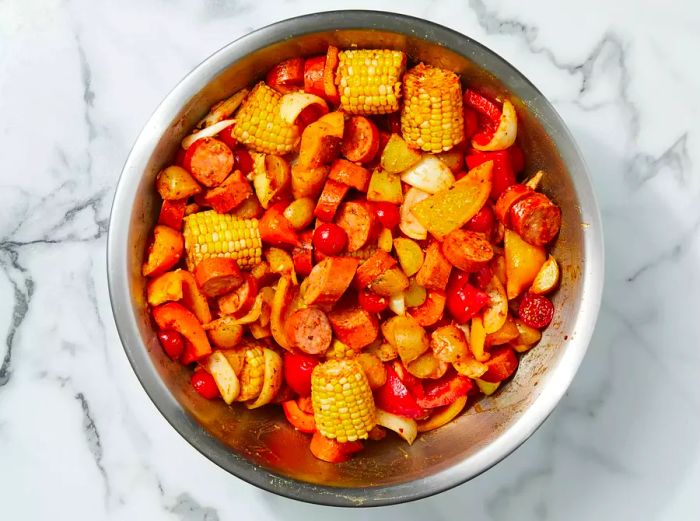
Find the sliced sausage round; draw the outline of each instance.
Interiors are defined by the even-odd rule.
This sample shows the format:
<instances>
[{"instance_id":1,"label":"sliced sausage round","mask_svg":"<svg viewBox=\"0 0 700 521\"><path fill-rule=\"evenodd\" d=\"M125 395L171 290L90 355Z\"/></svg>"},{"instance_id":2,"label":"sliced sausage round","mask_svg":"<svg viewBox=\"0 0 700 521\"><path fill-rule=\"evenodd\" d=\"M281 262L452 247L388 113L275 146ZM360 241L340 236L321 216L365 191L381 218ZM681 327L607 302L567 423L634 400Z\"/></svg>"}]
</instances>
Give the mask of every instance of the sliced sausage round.
<instances>
[{"instance_id":1,"label":"sliced sausage round","mask_svg":"<svg viewBox=\"0 0 700 521\"><path fill-rule=\"evenodd\" d=\"M332 331L328 318L324 312L318 308L314 307L310 307L297 310L288 317L285 324L285 332L291 347L298 350L311 355L322 355L327 350L331 343L332 337Z\"/></svg>"},{"instance_id":2,"label":"sliced sausage round","mask_svg":"<svg viewBox=\"0 0 700 521\"><path fill-rule=\"evenodd\" d=\"M375 215L369 203L362 201L351 201L343 204L339 209L336 216L336 224L345 230L348 236L348 244L347 248L348 252L355 252L362 248L369 240L375 228Z\"/></svg>"},{"instance_id":3,"label":"sliced sausage round","mask_svg":"<svg viewBox=\"0 0 700 521\"><path fill-rule=\"evenodd\" d=\"M542 246L550 242L558 234L561 223L561 210L544 194L536 192L514 204L510 210L510 220L513 230L517 233L527 242L536 246Z\"/></svg>"},{"instance_id":4,"label":"sliced sausage round","mask_svg":"<svg viewBox=\"0 0 700 521\"><path fill-rule=\"evenodd\" d=\"M234 160L232 150L222 142L215 138L207 137L195 141L188 149L185 155L184 162L185 168L189 170L192 175L198 182L207 187L215 187L222 183L226 178L233 168Z\"/></svg>"},{"instance_id":5,"label":"sliced sausage round","mask_svg":"<svg viewBox=\"0 0 700 521\"><path fill-rule=\"evenodd\" d=\"M493 248L484 235L480 233L466 230L458 229L447 235L442 245L442 252L450 263L458 269L468 272L472 272L477 271L492 259L494 254Z\"/></svg>"}]
</instances>

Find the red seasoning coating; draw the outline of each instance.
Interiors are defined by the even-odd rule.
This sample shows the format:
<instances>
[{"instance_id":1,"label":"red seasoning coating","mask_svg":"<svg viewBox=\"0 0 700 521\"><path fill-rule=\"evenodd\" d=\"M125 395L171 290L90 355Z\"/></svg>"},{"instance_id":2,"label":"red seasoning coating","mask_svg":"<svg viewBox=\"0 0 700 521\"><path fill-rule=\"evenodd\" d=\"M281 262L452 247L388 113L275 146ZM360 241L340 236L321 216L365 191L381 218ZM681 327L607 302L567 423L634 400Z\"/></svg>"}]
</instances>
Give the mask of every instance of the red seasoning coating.
<instances>
[{"instance_id":1,"label":"red seasoning coating","mask_svg":"<svg viewBox=\"0 0 700 521\"><path fill-rule=\"evenodd\" d=\"M370 344L378 337L379 331L379 324L376 315L371 313L359 306L355 306L337 309L333 309L328 316L334 333L338 340L353 349L360 349Z\"/></svg>"},{"instance_id":2,"label":"red seasoning coating","mask_svg":"<svg viewBox=\"0 0 700 521\"><path fill-rule=\"evenodd\" d=\"M348 252L353 252L357 251L366 245L372 235L376 230L375 212L369 202L365 201L351 201L343 204L338 210L335 221L337 225L344 229L348 236L347 248Z\"/></svg>"},{"instance_id":3,"label":"red seasoning coating","mask_svg":"<svg viewBox=\"0 0 700 521\"><path fill-rule=\"evenodd\" d=\"M310 355L323 355L330 345L332 337L332 333L328 318L323 311L315 307L310 307L297 310L288 317L285 324L285 332L291 347Z\"/></svg>"},{"instance_id":4,"label":"red seasoning coating","mask_svg":"<svg viewBox=\"0 0 700 521\"><path fill-rule=\"evenodd\" d=\"M512 229L517 233L527 242L536 246L543 246L551 241L559 231L561 223L561 210L545 195L534 191L531 195L519 201L512 206L509 213Z\"/></svg>"},{"instance_id":5,"label":"red seasoning coating","mask_svg":"<svg viewBox=\"0 0 700 521\"><path fill-rule=\"evenodd\" d=\"M222 142L214 138L207 138L196 140L188 149L185 155L184 161L185 167L199 183L207 187L213 187L217 186L223 182L232 170L234 162L232 151Z\"/></svg>"},{"instance_id":6,"label":"red seasoning coating","mask_svg":"<svg viewBox=\"0 0 700 521\"><path fill-rule=\"evenodd\" d=\"M442 245L442 252L450 263L455 267L463 271L469 272L473 272L477 271L488 263L493 257L494 253L493 248L484 235L480 233L466 230L459 229L452 232L446 236Z\"/></svg>"},{"instance_id":7,"label":"red seasoning coating","mask_svg":"<svg viewBox=\"0 0 700 521\"><path fill-rule=\"evenodd\" d=\"M300 290L304 302L308 305L316 305L329 308L334 305L347 289L352 281L359 262L356 258L342 257L327 257L315 265L308 277L302 282Z\"/></svg>"}]
</instances>

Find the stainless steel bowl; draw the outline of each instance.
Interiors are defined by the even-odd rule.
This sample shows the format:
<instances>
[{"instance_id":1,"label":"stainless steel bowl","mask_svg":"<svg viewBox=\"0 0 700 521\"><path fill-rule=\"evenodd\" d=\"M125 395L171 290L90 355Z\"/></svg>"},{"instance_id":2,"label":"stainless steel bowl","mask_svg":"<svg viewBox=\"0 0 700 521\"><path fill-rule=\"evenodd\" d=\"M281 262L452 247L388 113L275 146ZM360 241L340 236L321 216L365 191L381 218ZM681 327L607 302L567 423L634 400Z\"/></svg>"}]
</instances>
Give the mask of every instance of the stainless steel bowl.
<instances>
[{"instance_id":1,"label":"stainless steel bowl","mask_svg":"<svg viewBox=\"0 0 700 521\"><path fill-rule=\"evenodd\" d=\"M366 11L341 11L315 14L287 20L256 31L222 48L191 72L161 103L139 136L125 164L113 202L108 241L108 277L113 313L127 356L148 395L172 426L200 452L234 475L264 489L288 497L321 504L349 506L372 506L404 502L434 494L466 481L497 463L524 442L551 412L568 387L588 347L599 307L603 282L603 244L599 212L584 162L567 128L545 97L517 70L493 52L468 37L427 21L395 14ZM489 93L507 94L515 100L520 116L519 141L527 153L529 174L541 168L547 172L543 188L563 208L563 226L554 251L564 270L561 288L554 297L557 313L541 344L523 357L516 377L494 396L484 400L451 424L420 437L411 447L389 435L383 442L370 443L365 451L348 463L333 465L318 461L309 453L307 438L290 427L277 409L250 411L200 399L187 384L188 372L166 358L159 346L147 312L141 267L145 240L156 219L159 203L154 187L156 172L171 161L182 137L206 113L210 105L260 77L270 66L289 57L324 52L329 42L344 49L352 46L403 49L414 60L422 60L459 72L466 81Z\"/></svg>"}]
</instances>

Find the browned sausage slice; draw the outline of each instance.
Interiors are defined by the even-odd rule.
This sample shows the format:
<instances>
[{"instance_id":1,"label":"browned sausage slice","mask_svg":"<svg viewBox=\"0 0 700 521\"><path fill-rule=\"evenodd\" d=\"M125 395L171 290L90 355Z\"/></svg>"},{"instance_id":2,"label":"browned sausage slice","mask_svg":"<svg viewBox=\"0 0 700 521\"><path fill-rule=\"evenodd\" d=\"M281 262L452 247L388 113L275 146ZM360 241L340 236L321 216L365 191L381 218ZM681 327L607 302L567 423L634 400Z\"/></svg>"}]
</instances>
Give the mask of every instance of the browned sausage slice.
<instances>
[{"instance_id":1,"label":"browned sausage slice","mask_svg":"<svg viewBox=\"0 0 700 521\"><path fill-rule=\"evenodd\" d=\"M220 141L214 138L207 137L195 141L188 149L185 155L184 162L185 167L199 183L207 187L213 187L217 186L223 182L232 170L234 162L233 153L227 145Z\"/></svg>"},{"instance_id":2,"label":"browned sausage slice","mask_svg":"<svg viewBox=\"0 0 700 521\"><path fill-rule=\"evenodd\" d=\"M476 232L466 230L458 229L447 235L442 245L442 252L449 262L458 269L468 272L472 272L477 271L492 259L494 254L493 248L483 234Z\"/></svg>"},{"instance_id":3,"label":"browned sausage slice","mask_svg":"<svg viewBox=\"0 0 700 521\"><path fill-rule=\"evenodd\" d=\"M356 285L359 290L367 287L377 278L386 271L397 265L397 260L383 250L378 250L370 257L357 269Z\"/></svg>"},{"instance_id":4,"label":"browned sausage slice","mask_svg":"<svg viewBox=\"0 0 700 521\"><path fill-rule=\"evenodd\" d=\"M417 283L427 289L438 290L444 290L447 285L452 268L452 266L442 252L441 245L436 241L432 241L426 250L423 264L417 273L415 279Z\"/></svg>"},{"instance_id":5,"label":"browned sausage slice","mask_svg":"<svg viewBox=\"0 0 700 521\"><path fill-rule=\"evenodd\" d=\"M336 218L336 224L345 230L348 236L348 244L347 248L348 252L355 252L362 248L369 240L375 228L375 215L369 203L365 201L352 201L344 203L339 209Z\"/></svg>"},{"instance_id":6,"label":"browned sausage slice","mask_svg":"<svg viewBox=\"0 0 700 521\"><path fill-rule=\"evenodd\" d=\"M376 316L370 313L361 307L351 307L347 308L335 309L329 313L329 319L333 330L338 340L350 347L357 350L362 348L373 342L377 337L379 333L379 324Z\"/></svg>"},{"instance_id":7,"label":"browned sausage slice","mask_svg":"<svg viewBox=\"0 0 700 521\"><path fill-rule=\"evenodd\" d=\"M330 308L343 294L347 290L355 275L359 261L358 259L347 257L327 257L313 267L310 274L302 283L300 289L304 302L308 305L317 305L325 309Z\"/></svg>"},{"instance_id":8,"label":"browned sausage slice","mask_svg":"<svg viewBox=\"0 0 700 521\"><path fill-rule=\"evenodd\" d=\"M514 204L510 211L510 219L513 230L517 233L527 242L536 246L543 246L552 240L559 231L561 223L561 210L544 194L536 192Z\"/></svg>"},{"instance_id":9,"label":"browned sausage slice","mask_svg":"<svg viewBox=\"0 0 700 521\"><path fill-rule=\"evenodd\" d=\"M313 355L320 355L324 353L330 345L332 337L331 327L327 316L323 311L315 307L310 307L297 310L288 317L285 324L285 332L292 348L297 349L305 353Z\"/></svg>"}]
</instances>

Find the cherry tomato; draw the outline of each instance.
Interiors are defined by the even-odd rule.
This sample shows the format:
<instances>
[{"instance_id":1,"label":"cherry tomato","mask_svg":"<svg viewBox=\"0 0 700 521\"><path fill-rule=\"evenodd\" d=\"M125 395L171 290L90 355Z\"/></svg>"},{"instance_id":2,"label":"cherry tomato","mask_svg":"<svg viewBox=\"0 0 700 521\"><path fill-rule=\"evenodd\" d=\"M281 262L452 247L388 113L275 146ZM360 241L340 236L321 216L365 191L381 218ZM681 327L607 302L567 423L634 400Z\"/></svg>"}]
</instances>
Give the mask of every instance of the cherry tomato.
<instances>
[{"instance_id":1,"label":"cherry tomato","mask_svg":"<svg viewBox=\"0 0 700 521\"><path fill-rule=\"evenodd\" d=\"M465 226L467 230L486 234L490 234L495 224L495 216L492 208L490 204L486 204L481 209Z\"/></svg>"},{"instance_id":2,"label":"cherry tomato","mask_svg":"<svg viewBox=\"0 0 700 521\"><path fill-rule=\"evenodd\" d=\"M478 271L471 274L471 278L475 286L481 290L485 290L491 280L493 276L493 271L489 265L484 265L486 266L481 267Z\"/></svg>"},{"instance_id":3,"label":"cherry tomato","mask_svg":"<svg viewBox=\"0 0 700 521\"><path fill-rule=\"evenodd\" d=\"M359 292L358 298L360 305L367 311L371 313L379 313L383 311L388 307L389 303L388 299L386 297L380 296L366 288Z\"/></svg>"},{"instance_id":4,"label":"cherry tomato","mask_svg":"<svg viewBox=\"0 0 700 521\"><path fill-rule=\"evenodd\" d=\"M185 344L182 335L176 331L171 329L166 329L158 332L158 339L164 351L171 359L176 360L180 357L184 349Z\"/></svg>"},{"instance_id":5,"label":"cherry tomato","mask_svg":"<svg viewBox=\"0 0 700 521\"><path fill-rule=\"evenodd\" d=\"M290 388L301 396L309 396L311 392L311 377L313 370L320 361L315 357L304 354L300 354L284 352L284 375L286 383Z\"/></svg>"},{"instance_id":6,"label":"cherry tomato","mask_svg":"<svg viewBox=\"0 0 700 521\"><path fill-rule=\"evenodd\" d=\"M212 375L202 369L194 372L191 378L191 383L194 388L200 395L209 400L212 400L220 396L220 392Z\"/></svg>"},{"instance_id":7,"label":"cherry tomato","mask_svg":"<svg viewBox=\"0 0 700 521\"><path fill-rule=\"evenodd\" d=\"M243 147L236 147L233 151L235 162L235 168L239 169L244 175L246 175L253 171L253 160L249 152Z\"/></svg>"},{"instance_id":8,"label":"cherry tomato","mask_svg":"<svg viewBox=\"0 0 700 521\"><path fill-rule=\"evenodd\" d=\"M527 293L523 298L519 305L518 312L520 319L527 325L538 329L542 329L548 326L553 318L554 310L552 302L545 296Z\"/></svg>"},{"instance_id":9,"label":"cherry tomato","mask_svg":"<svg viewBox=\"0 0 700 521\"><path fill-rule=\"evenodd\" d=\"M446 297L446 307L454 319L459 323L464 323L473 317L485 306L489 303L489 297L485 292L476 288L469 283L469 277L467 273L457 271L451 278L447 288Z\"/></svg>"},{"instance_id":10,"label":"cherry tomato","mask_svg":"<svg viewBox=\"0 0 700 521\"><path fill-rule=\"evenodd\" d=\"M236 138L234 137L233 132L235 126L236 125L232 124L221 131L216 137L230 148L233 150L237 147L238 142Z\"/></svg>"},{"instance_id":11,"label":"cherry tomato","mask_svg":"<svg viewBox=\"0 0 700 521\"><path fill-rule=\"evenodd\" d=\"M400 221L400 214L399 207L393 204L385 202L375 202L373 206L377 218L382 225L388 229L392 229L398 225Z\"/></svg>"},{"instance_id":12,"label":"cherry tomato","mask_svg":"<svg viewBox=\"0 0 700 521\"><path fill-rule=\"evenodd\" d=\"M337 254L344 250L347 244L348 238L347 234L343 228L333 223L323 223L314 230L313 240L313 244L315 248L325 255L332 256Z\"/></svg>"}]
</instances>

